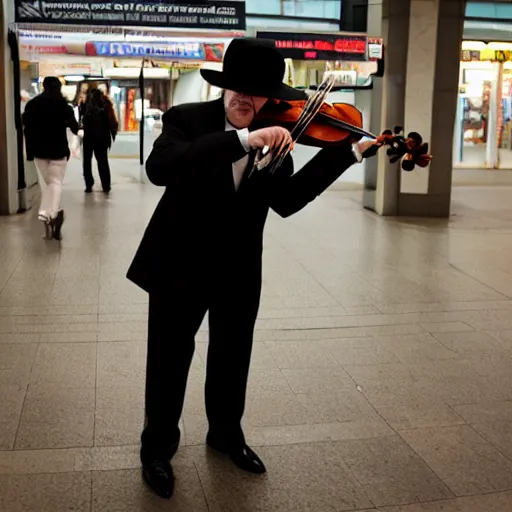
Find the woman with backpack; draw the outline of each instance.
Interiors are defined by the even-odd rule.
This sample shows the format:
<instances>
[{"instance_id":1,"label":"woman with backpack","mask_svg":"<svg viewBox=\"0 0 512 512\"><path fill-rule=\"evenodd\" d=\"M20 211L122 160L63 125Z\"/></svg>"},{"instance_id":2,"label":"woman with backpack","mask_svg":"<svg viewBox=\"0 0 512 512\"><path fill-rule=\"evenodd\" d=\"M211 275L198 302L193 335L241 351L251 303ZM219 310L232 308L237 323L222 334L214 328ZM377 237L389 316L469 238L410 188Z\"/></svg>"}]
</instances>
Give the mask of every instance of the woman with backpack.
<instances>
[{"instance_id":1,"label":"woman with backpack","mask_svg":"<svg viewBox=\"0 0 512 512\"><path fill-rule=\"evenodd\" d=\"M98 170L103 190L107 195L111 189L111 177L108 156L108 152L117 134L118 128L118 123L112 103L101 89L96 88L88 92L85 102L80 105L80 114L81 124L83 131L83 171L85 183L85 193L91 193L94 182L92 171L92 157L95 156L98 166Z\"/></svg>"},{"instance_id":2,"label":"woman with backpack","mask_svg":"<svg viewBox=\"0 0 512 512\"><path fill-rule=\"evenodd\" d=\"M78 131L78 124L72 108L61 93L62 84L57 77L46 77L43 82L43 92L27 103L22 117L23 121L26 143L27 160L35 162L41 191L41 200L38 217L44 224L46 238L61 239L61 230L64 219L64 212L60 207L60 203L63 183L70 152L67 133L68 128L76 135Z\"/></svg>"}]
</instances>

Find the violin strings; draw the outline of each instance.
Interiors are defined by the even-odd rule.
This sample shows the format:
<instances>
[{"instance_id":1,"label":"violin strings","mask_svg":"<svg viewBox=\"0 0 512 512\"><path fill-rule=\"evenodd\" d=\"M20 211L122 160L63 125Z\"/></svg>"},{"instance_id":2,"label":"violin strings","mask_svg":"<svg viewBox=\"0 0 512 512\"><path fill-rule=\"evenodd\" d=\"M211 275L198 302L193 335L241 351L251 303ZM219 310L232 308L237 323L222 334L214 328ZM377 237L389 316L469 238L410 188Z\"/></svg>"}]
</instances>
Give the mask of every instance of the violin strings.
<instances>
[{"instance_id":1,"label":"violin strings","mask_svg":"<svg viewBox=\"0 0 512 512\"><path fill-rule=\"evenodd\" d=\"M335 80L333 76L331 76L324 80L314 94L312 94L306 103L298 120L291 133L293 142L296 142L308 127L310 123L319 111L329 93L334 85ZM281 166L284 160L291 150L291 143L285 147L285 148L271 163L270 173L274 174L277 169Z\"/></svg>"},{"instance_id":2,"label":"violin strings","mask_svg":"<svg viewBox=\"0 0 512 512\"><path fill-rule=\"evenodd\" d=\"M281 166L284 160L291 150L292 145L296 142L305 131L324 103L325 100L335 83L335 76L330 76L325 78L315 92L308 98L296 123L291 132L293 143L285 146L282 151L277 154L271 156L268 162L265 162L266 158L262 158L262 153L260 149L257 153L250 175L256 170L270 167L269 171L272 175Z\"/></svg>"}]
</instances>

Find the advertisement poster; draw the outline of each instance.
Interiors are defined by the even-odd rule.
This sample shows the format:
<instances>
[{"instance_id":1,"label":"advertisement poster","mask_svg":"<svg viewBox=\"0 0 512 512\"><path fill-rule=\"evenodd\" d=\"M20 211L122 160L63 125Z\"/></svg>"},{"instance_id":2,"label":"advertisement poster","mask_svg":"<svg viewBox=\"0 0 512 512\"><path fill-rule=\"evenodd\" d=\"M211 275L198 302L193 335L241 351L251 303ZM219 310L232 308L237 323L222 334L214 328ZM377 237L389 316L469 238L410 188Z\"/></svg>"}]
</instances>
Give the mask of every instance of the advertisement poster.
<instances>
[{"instance_id":1,"label":"advertisement poster","mask_svg":"<svg viewBox=\"0 0 512 512\"><path fill-rule=\"evenodd\" d=\"M106 1L90 0L73 2L36 0L15 0L15 21L19 23L36 23L70 25L149 26L153 27L196 28L210 29L245 30L246 23L245 16L245 1L239 1L205 0L204 3L168 0L124 0Z\"/></svg>"},{"instance_id":2,"label":"advertisement poster","mask_svg":"<svg viewBox=\"0 0 512 512\"><path fill-rule=\"evenodd\" d=\"M164 42L152 43L120 42L97 42L86 41L62 44L44 45L20 44L20 55L22 60L31 61L38 61L42 55L84 55L90 57L135 58L149 58L162 61L171 60L182 60L216 62L222 62L224 43L200 43Z\"/></svg>"}]
</instances>

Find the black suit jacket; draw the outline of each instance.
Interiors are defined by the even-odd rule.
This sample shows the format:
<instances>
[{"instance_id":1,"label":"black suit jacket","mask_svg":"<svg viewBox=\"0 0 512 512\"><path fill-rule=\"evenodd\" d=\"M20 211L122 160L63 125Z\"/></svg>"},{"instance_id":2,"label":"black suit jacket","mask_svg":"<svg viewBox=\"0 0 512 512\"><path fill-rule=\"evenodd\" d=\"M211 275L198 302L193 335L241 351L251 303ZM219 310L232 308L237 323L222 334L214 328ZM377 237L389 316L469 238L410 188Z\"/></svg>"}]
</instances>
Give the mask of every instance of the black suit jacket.
<instances>
[{"instance_id":1,"label":"black suit jacket","mask_svg":"<svg viewBox=\"0 0 512 512\"><path fill-rule=\"evenodd\" d=\"M163 132L156 141L146 164L148 178L153 184L165 187L165 191L148 226L128 273L128 278L149 293L167 290L176 282L186 283L199 273L204 276L221 275L226 271L239 276L244 273L261 274L262 237L269 207L285 218L297 212L321 193L355 162L350 146L322 150L295 175L291 155L273 176L263 171L254 173L249 178L246 172L238 190L234 186L232 164L246 155L235 131L225 131L225 116L223 99L209 102L186 104L172 108L163 117Z\"/></svg>"}]
</instances>

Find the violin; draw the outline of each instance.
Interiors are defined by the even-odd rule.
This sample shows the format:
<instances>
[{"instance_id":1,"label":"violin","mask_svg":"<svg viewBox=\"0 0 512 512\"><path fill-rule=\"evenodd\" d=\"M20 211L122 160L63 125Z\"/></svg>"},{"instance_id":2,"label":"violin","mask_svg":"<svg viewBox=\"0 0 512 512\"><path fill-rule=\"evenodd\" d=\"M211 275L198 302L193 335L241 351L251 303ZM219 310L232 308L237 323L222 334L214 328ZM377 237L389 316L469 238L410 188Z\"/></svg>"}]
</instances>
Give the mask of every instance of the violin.
<instances>
[{"instance_id":1,"label":"violin","mask_svg":"<svg viewBox=\"0 0 512 512\"><path fill-rule=\"evenodd\" d=\"M330 104L324 101L334 84L334 77L329 77L318 87L316 92L306 100L270 100L258 114L254 122L255 128L261 128L267 126L280 126L287 129L291 132L293 142L313 147L326 148L354 143L365 137L374 139L375 143L362 154L364 158L374 157L383 146L388 146L387 155L391 163L396 163L401 159L401 166L404 171L411 171L417 167L427 167L432 158L429 152L429 146L418 132L412 132L405 136L402 127L395 127L393 131L387 129L378 137L363 129L363 115L355 106L343 103ZM280 165L293 146L289 146L279 155L269 155L264 152L257 161L258 169L271 165L271 173Z\"/></svg>"}]
</instances>

